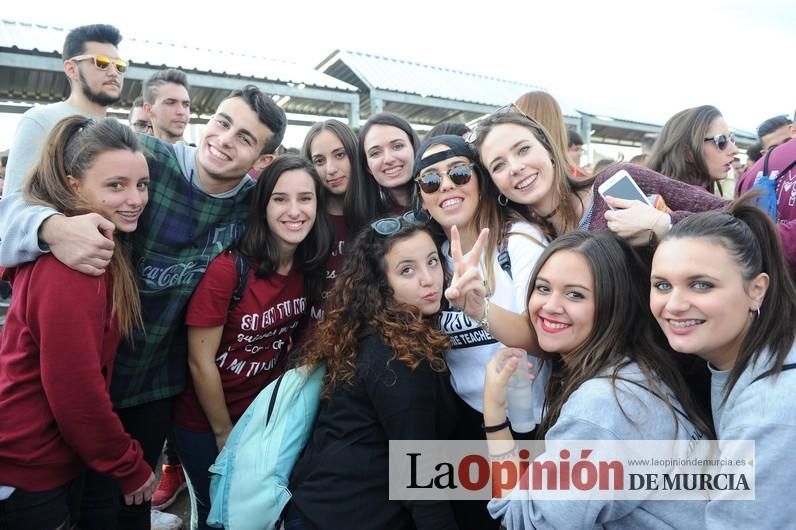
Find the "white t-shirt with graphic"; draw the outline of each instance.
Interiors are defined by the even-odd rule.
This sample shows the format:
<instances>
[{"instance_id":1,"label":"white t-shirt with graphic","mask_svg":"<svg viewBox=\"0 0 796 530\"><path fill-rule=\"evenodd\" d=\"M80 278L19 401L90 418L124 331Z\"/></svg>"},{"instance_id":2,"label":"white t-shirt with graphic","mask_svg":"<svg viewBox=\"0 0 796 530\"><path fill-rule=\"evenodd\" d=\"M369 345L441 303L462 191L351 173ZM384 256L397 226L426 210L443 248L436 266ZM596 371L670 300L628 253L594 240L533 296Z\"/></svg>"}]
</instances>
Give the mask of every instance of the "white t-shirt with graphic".
<instances>
[{"instance_id":1,"label":"white t-shirt with graphic","mask_svg":"<svg viewBox=\"0 0 796 530\"><path fill-rule=\"evenodd\" d=\"M450 338L452 347L446 358L451 372L452 385L457 394L474 409L483 412L483 394L486 366L496 352L505 346L481 328L462 311L449 309L441 312L440 327ZM517 221L509 230L507 250L510 258L512 277L502 269L498 261L498 250L492 256L495 284L494 293L490 298L490 302L507 310L519 314L525 313L529 281L535 265L546 244L546 239L539 229L527 223ZM545 363L540 373L541 360L529 353L529 359L537 373L533 386L534 410L537 424L541 421L545 387L550 374L550 363ZM454 262L450 256L450 244L447 240L441 249L452 271ZM482 255L482 270L486 270Z\"/></svg>"}]
</instances>

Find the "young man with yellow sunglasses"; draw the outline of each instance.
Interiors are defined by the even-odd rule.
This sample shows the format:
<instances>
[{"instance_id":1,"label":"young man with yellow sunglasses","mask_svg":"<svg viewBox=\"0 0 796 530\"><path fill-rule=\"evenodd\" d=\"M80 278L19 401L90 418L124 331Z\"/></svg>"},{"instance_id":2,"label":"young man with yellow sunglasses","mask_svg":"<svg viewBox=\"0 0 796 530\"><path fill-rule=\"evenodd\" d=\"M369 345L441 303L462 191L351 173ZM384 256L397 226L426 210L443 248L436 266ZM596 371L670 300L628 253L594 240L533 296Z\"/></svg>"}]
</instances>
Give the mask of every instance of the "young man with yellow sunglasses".
<instances>
[{"instance_id":1,"label":"young man with yellow sunglasses","mask_svg":"<svg viewBox=\"0 0 796 530\"><path fill-rule=\"evenodd\" d=\"M109 106L117 102L120 97L127 63L120 58L117 47L122 38L118 29L108 24L95 24L74 28L67 35L63 48L64 71L69 80L71 91L69 98L62 102L34 107L25 112L17 128L10 151L7 173L10 177L3 195L8 195L18 190L25 177L37 160L46 137L53 126L64 117L76 114L96 118L104 117Z\"/></svg>"}]
</instances>

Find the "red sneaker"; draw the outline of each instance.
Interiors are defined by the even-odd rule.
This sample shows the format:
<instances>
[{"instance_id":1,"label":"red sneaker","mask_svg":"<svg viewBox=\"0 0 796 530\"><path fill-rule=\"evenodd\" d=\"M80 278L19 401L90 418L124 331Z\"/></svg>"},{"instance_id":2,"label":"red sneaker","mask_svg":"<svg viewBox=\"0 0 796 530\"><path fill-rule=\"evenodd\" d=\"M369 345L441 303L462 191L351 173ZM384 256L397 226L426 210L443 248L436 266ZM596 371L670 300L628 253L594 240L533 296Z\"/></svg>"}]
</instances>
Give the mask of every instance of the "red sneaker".
<instances>
[{"instance_id":1,"label":"red sneaker","mask_svg":"<svg viewBox=\"0 0 796 530\"><path fill-rule=\"evenodd\" d=\"M178 496L187 486L183 469L181 465L162 465L162 477L157 489L151 498L152 507L157 510L164 510L173 504Z\"/></svg>"}]
</instances>

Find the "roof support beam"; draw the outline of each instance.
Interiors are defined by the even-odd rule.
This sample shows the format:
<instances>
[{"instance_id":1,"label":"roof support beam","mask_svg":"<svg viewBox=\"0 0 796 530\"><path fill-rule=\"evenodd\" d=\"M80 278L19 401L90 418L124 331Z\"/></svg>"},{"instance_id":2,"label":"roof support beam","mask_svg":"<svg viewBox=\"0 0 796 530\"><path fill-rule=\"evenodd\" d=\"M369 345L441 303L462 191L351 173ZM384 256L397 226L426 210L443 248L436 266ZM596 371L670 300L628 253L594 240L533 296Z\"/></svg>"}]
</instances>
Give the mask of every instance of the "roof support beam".
<instances>
[{"instance_id":1,"label":"roof support beam","mask_svg":"<svg viewBox=\"0 0 796 530\"><path fill-rule=\"evenodd\" d=\"M460 112L465 111L480 114L489 114L496 110L494 106L490 105L481 104L458 101L429 96L423 96L373 89L370 93L371 99L379 99L385 101L446 109Z\"/></svg>"},{"instance_id":2,"label":"roof support beam","mask_svg":"<svg viewBox=\"0 0 796 530\"><path fill-rule=\"evenodd\" d=\"M63 59L55 57L46 57L34 55L29 55L16 53L0 52L0 67L20 68L30 70L41 70L48 71L63 72Z\"/></svg>"},{"instance_id":3,"label":"roof support beam","mask_svg":"<svg viewBox=\"0 0 796 530\"><path fill-rule=\"evenodd\" d=\"M634 122L627 121L619 119L612 119L610 120L602 119L589 115L583 114L584 118L588 117L592 126L600 126L613 128L646 132L659 132L662 128L657 125Z\"/></svg>"},{"instance_id":4,"label":"roof support beam","mask_svg":"<svg viewBox=\"0 0 796 530\"><path fill-rule=\"evenodd\" d=\"M384 106L384 100L381 96L381 94L379 91L371 90L370 95L370 102L369 117L379 113L383 112Z\"/></svg>"},{"instance_id":5,"label":"roof support beam","mask_svg":"<svg viewBox=\"0 0 796 530\"><path fill-rule=\"evenodd\" d=\"M585 114L581 116L581 128L580 133L583 139L583 142L587 145L589 145L591 141L591 132L592 124L591 117Z\"/></svg>"}]
</instances>

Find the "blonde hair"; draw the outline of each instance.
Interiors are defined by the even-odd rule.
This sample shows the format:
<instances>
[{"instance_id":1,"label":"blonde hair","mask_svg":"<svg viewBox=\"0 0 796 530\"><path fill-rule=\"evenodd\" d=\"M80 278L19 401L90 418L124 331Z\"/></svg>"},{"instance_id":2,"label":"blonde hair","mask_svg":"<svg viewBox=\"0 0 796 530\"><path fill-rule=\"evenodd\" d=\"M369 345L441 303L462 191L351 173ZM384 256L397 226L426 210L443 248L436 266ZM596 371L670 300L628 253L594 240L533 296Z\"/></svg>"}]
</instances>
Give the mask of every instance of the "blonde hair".
<instances>
[{"instance_id":1,"label":"blonde hair","mask_svg":"<svg viewBox=\"0 0 796 530\"><path fill-rule=\"evenodd\" d=\"M568 145L568 136L561 109L558 103L549 93L542 91L532 91L522 95L516 100L515 105L519 110L535 120L546 130L550 138L551 142L557 144L561 151L566 153Z\"/></svg>"}]
</instances>

